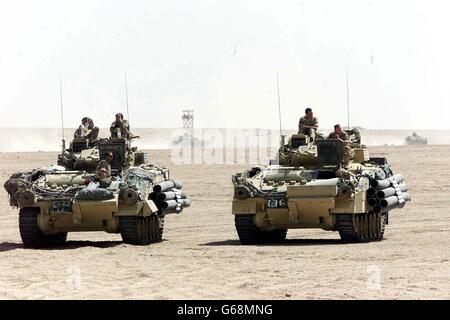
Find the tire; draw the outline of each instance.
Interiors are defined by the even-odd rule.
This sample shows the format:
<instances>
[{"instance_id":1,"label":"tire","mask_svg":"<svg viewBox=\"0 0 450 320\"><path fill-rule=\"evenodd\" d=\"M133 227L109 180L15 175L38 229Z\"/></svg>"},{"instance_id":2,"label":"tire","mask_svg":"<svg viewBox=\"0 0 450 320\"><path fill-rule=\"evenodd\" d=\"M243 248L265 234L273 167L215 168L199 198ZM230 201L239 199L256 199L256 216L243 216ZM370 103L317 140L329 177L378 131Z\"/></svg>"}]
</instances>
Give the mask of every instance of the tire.
<instances>
[{"instance_id":1,"label":"tire","mask_svg":"<svg viewBox=\"0 0 450 320\"><path fill-rule=\"evenodd\" d=\"M42 233L38 226L37 218L39 213L39 208L22 208L19 213L19 227L21 238L25 248L40 248L60 246L65 244L67 240L67 232L59 233L50 235L46 235Z\"/></svg>"},{"instance_id":2,"label":"tire","mask_svg":"<svg viewBox=\"0 0 450 320\"><path fill-rule=\"evenodd\" d=\"M245 245L260 244L268 244L279 243L283 242L286 238L287 233L287 229L278 229L270 231L260 231L255 225L253 221L255 215L235 215L235 225L241 244Z\"/></svg>"},{"instance_id":3,"label":"tire","mask_svg":"<svg viewBox=\"0 0 450 320\"><path fill-rule=\"evenodd\" d=\"M138 217L134 216L128 217L120 217L119 223L119 227L123 242L128 244L137 245L146 245L162 241L163 232L164 224L164 218L160 218L155 215L147 217Z\"/></svg>"}]
</instances>

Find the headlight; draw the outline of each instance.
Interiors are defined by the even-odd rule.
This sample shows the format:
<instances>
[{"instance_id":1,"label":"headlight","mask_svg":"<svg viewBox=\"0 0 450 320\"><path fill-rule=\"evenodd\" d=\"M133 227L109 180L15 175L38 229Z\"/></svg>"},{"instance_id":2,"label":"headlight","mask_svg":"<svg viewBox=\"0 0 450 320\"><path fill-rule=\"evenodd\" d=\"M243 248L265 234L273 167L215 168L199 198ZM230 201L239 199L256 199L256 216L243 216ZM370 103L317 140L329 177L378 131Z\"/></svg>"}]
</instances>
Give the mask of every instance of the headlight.
<instances>
[{"instance_id":1,"label":"headlight","mask_svg":"<svg viewBox=\"0 0 450 320\"><path fill-rule=\"evenodd\" d=\"M16 193L16 198L18 202L22 207L26 207L34 205L36 202L36 197L34 193L32 191L28 190L23 190L25 191L20 191Z\"/></svg>"},{"instance_id":2,"label":"headlight","mask_svg":"<svg viewBox=\"0 0 450 320\"><path fill-rule=\"evenodd\" d=\"M139 200L139 196L136 190L135 190L131 188L125 188L120 191L120 199L127 205L131 205L135 204Z\"/></svg>"},{"instance_id":3,"label":"headlight","mask_svg":"<svg viewBox=\"0 0 450 320\"><path fill-rule=\"evenodd\" d=\"M340 186L338 190L338 196L345 198L352 198L353 196L354 195L352 186L351 186L347 184L344 184Z\"/></svg>"},{"instance_id":4,"label":"headlight","mask_svg":"<svg viewBox=\"0 0 450 320\"><path fill-rule=\"evenodd\" d=\"M251 193L249 189L247 187L243 186L239 186L235 188L235 192L234 193L235 197L241 200L243 200L247 199L251 197Z\"/></svg>"}]
</instances>

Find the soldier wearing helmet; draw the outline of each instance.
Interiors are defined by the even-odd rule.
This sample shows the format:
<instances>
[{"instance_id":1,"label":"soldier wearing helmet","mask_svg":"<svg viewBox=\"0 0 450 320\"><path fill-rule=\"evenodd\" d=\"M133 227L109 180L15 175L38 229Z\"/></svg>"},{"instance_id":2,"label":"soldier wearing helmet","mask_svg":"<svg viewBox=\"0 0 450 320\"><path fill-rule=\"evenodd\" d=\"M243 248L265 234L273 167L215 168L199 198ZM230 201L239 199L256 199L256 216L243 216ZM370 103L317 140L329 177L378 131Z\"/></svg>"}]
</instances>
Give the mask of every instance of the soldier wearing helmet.
<instances>
[{"instance_id":1,"label":"soldier wearing helmet","mask_svg":"<svg viewBox=\"0 0 450 320\"><path fill-rule=\"evenodd\" d=\"M128 139L130 136L130 127L128 121L124 119L124 117L122 113L117 113L115 116L115 121L111 124L110 129L112 139L113 138L123 138Z\"/></svg>"},{"instance_id":2,"label":"soldier wearing helmet","mask_svg":"<svg viewBox=\"0 0 450 320\"><path fill-rule=\"evenodd\" d=\"M352 151L349 145L349 136L346 132L342 130L340 124L336 124L334 127L334 131L329 134L328 139L335 139L339 141L342 145L343 156L342 163L343 167L346 168L349 164L349 163L351 156Z\"/></svg>"},{"instance_id":3,"label":"soldier wearing helmet","mask_svg":"<svg viewBox=\"0 0 450 320\"><path fill-rule=\"evenodd\" d=\"M90 143L94 142L98 139L99 129L99 128L95 126L93 121L90 117L85 117L81 120L81 124L74 134L74 138L83 138L88 139Z\"/></svg>"},{"instance_id":4,"label":"soldier wearing helmet","mask_svg":"<svg viewBox=\"0 0 450 320\"><path fill-rule=\"evenodd\" d=\"M104 156L104 160L101 160L98 164L96 170L96 177L101 180L101 179L110 178L111 176L111 164L113 160L113 153L111 152L105 152L103 156Z\"/></svg>"}]
</instances>

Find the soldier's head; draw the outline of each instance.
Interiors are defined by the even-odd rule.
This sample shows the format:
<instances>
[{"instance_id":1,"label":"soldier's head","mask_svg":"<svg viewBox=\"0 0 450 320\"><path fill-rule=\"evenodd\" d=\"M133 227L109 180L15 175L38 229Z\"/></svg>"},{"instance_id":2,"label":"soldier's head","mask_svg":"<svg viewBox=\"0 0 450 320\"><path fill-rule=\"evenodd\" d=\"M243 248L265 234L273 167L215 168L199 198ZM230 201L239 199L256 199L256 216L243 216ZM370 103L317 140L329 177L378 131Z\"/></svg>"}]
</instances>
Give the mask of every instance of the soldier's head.
<instances>
[{"instance_id":1,"label":"soldier's head","mask_svg":"<svg viewBox=\"0 0 450 320\"><path fill-rule=\"evenodd\" d=\"M112 162L113 158L113 153L111 152L105 152L104 155L105 160L108 162Z\"/></svg>"},{"instance_id":2,"label":"soldier's head","mask_svg":"<svg viewBox=\"0 0 450 320\"><path fill-rule=\"evenodd\" d=\"M87 120L88 128L93 129L94 127L94 123L92 119L91 118L87 118Z\"/></svg>"},{"instance_id":3,"label":"soldier's head","mask_svg":"<svg viewBox=\"0 0 450 320\"><path fill-rule=\"evenodd\" d=\"M87 126L89 121L89 118L87 117L83 117L85 118L82 118L81 122L83 126Z\"/></svg>"},{"instance_id":4,"label":"soldier's head","mask_svg":"<svg viewBox=\"0 0 450 320\"><path fill-rule=\"evenodd\" d=\"M124 117L122 113L117 113L115 116L117 122L122 121Z\"/></svg>"},{"instance_id":5,"label":"soldier's head","mask_svg":"<svg viewBox=\"0 0 450 320\"><path fill-rule=\"evenodd\" d=\"M312 109L308 107L308 108L305 109L305 115L307 118L311 118L313 117L313 113Z\"/></svg>"},{"instance_id":6,"label":"soldier's head","mask_svg":"<svg viewBox=\"0 0 450 320\"><path fill-rule=\"evenodd\" d=\"M342 130L340 124L336 124L334 127L334 129L335 133L340 134L342 133Z\"/></svg>"},{"instance_id":7,"label":"soldier's head","mask_svg":"<svg viewBox=\"0 0 450 320\"><path fill-rule=\"evenodd\" d=\"M105 168L101 168L98 173L99 178L102 179L107 178L107 170Z\"/></svg>"}]
</instances>

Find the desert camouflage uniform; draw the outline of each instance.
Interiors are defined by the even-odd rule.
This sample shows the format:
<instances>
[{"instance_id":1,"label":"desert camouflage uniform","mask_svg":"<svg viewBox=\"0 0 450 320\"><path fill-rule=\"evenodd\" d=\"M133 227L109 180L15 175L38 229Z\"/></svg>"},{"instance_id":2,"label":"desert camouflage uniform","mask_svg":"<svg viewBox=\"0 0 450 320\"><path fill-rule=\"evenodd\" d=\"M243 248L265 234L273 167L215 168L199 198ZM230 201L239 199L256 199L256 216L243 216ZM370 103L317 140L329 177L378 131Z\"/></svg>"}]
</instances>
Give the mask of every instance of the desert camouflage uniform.
<instances>
[{"instance_id":1,"label":"desert camouflage uniform","mask_svg":"<svg viewBox=\"0 0 450 320\"><path fill-rule=\"evenodd\" d=\"M88 139L90 143L94 142L98 139L99 129L98 127L95 127L92 119L88 118L88 125L87 127L82 125L81 124L77 130L76 130L74 134L74 138L84 138Z\"/></svg>"},{"instance_id":2,"label":"desert camouflage uniform","mask_svg":"<svg viewBox=\"0 0 450 320\"><path fill-rule=\"evenodd\" d=\"M93 127L89 132L86 137L91 143L97 140L98 139L99 129L98 127Z\"/></svg>"},{"instance_id":3,"label":"desert camouflage uniform","mask_svg":"<svg viewBox=\"0 0 450 320\"><path fill-rule=\"evenodd\" d=\"M343 131L339 134L338 134L334 131L329 134L328 139L337 139L336 135L340 136L339 137L343 142L343 156L342 163L344 167L347 167L349 163L351 156L352 151L349 145L349 137L347 133Z\"/></svg>"},{"instance_id":4,"label":"desert camouflage uniform","mask_svg":"<svg viewBox=\"0 0 450 320\"><path fill-rule=\"evenodd\" d=\"M87 126L80 125L78 129L76 130L74 134L74 138L82 138L86 137L89 132L89 130Z\"/></svg>"},{"instance_id":5,"label":"desert camouflage uniform","mask_svg":"<svg viewBox=\"0 0 450 320\"><path fill-rule=\"evenodd\" d=\"M127 139L129 138L130 128L129 124L127 120L123 120L119 122L115 121L111 124L110 129L112 139L113 138L118 138L117 131L117 129L120 129L121 133L121 137Z\"/></svg>"},{"instance_id":6,"label":"desert camouflage uniform","mask_svg":"<svg viewBox=\"0 0 450 320\"><path fill-rule=\"evenodd\" d=\"M309 136L315 138L315 134L316 130L312 128L302 128L303 125L310 126L318 126L318 122L317 118L313 117L310 119L309 120L306 116L300 118L298 126L298 133L300 134L304 134Z\"/></svg>"}]
</instances>

